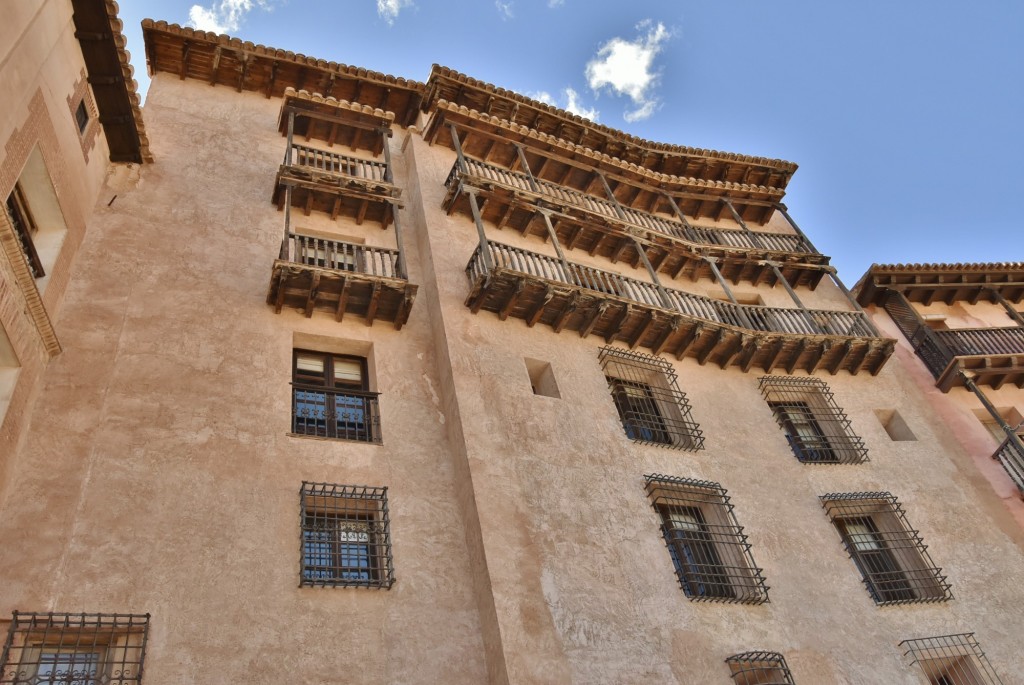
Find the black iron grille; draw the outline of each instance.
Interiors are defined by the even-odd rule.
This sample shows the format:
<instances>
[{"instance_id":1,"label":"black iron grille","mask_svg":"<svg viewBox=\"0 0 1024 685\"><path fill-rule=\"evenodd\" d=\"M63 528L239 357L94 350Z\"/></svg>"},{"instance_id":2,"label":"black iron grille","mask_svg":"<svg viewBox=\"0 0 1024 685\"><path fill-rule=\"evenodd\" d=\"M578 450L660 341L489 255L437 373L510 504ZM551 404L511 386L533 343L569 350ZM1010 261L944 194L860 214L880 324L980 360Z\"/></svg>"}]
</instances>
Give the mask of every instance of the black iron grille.
<instances>
[{"instance_id":1,"label":"black iron grille","mask_svg":"<svg viewBox=\"0 0 1024 685\"><path fill-rule=\"evenodd\" d=\"M381 438L378 393L355 390L335 390L293 383L292 431L297 434L377 443L381 443Z\"/></svg>"},{"instance_id":2,"label":"black iron grille","mask_svg":"<svg viewBox=\"0 0 1024 685\"><path fill-rule=\"evenodd\" d=\"M867 590L877 604L896 604L943 601L952 598L950 587L941 571L931 559L917 531L911 528L897 499L888 492L863 492L859 493L831 493L820 497L823 507L840 534L847 551L861 573Z\"/></svg>"},{"instance_id":3,"label":"black iron grille","mask_svg":"<svg viewBox=\"0 0 1024 685\"><path fill-rule=\"evenodd\" d=\"M960 634L905 640L899 645L906 648L905 656L912 657L912 664L920 666L932 685L1002 685L1003 681L998 676L972 633Z\"/></svg>"},{"instance_id":4,"label":"black iron grille","mask_svg":"<svg viewBox=\"0 0 1024 685\"><path fill-rule=\"evenodd\" d=\"M599 357L613 399L627 436L637 442L693 451L703 448L704 438L699 426L692 418L690 405L684 392L677 386L677 376L671 364L656 356L610 347L600 349Z\"/></svg>"},{"instance_id":5,"label":"black iron grille","mask_svg":"<svg viewBox=\"0 0 1024 685\"><path fill-rule=\"evenodd\" d=\"M797 459L804 463L861 463L868 460L867 450L862 441L852 430L850 421L836 402L827 384L818 379L809 377L765 376L760 379L760 388Z\"/></svg>"},{"instance_id":6,"label":"black iron grille","mask_svg":"<svg viewBox=\"0 0 1024 685\"><path fill-rule=\"evenodd\" d=\"M144 657L149 627L149 614L29 613L14 611L2 655L0 670L0 683L34 684L98 685L102 683L134 684L142 682Z\"/></svg>"},{"instance_id":7,"label":"black iron grille","mask_svg":"<svg viewBox=\"0 0 1024 685\"><path fill-rule=\"evenodd\" d=\"M727 492L717 483L654 474L645 476L647 493L662 522L662 532L681 586L687 596L694 600L718 601L755 604L768 601L768 588L765 584L761 569L755 565L746 536L736 520Z\"/></svg>"},{"instance_id":8,"label":"black iron grille","mask_svg":"<svg viewBox=\"0 0 1024 685\"><path fill-rule=\"evenodd\" d=\"M300 493L301 505L301 586L360 587L390 588L394 581L386 487L375 487L303 482Z\"/></svg>"},{"instance_id":9,"label":"black iron grille","mask_svg":"<svg viewBox=\"0 0 1024 685\"><path fill-rule=\"evenodd\" d=\"M782 654L776 652L762 651L750 651L728 657L725 661L730 667L733 681L738 685L796 685L794 680Z\"/></svg>"}]
</instances>

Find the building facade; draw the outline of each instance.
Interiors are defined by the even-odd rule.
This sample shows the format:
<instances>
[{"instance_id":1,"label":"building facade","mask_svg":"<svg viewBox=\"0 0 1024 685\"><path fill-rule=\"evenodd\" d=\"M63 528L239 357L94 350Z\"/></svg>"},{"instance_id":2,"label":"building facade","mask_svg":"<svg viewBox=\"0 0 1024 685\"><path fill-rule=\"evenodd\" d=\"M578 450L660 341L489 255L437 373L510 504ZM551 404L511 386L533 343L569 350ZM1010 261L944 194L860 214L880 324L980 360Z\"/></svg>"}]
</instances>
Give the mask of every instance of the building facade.
<instances>
[{"instance_id":1,"label":"building facade","mask_svg":"<svg viewBox=\"0 0 1024 685\"><path fill-rule=\"evenodd\" d=\"M782 204L794 163L643 141L439 66L417 82L149 20L143 26L151 85L136 162L116 156L103 123L82 182L79 234L59 290L32 277L32 255L22 242L6 253L1 282L9 369L0 504L0 616L9 616L0 682L193 683L1012 683L1021 671L1022 530L987 481L962 476L970 456L935 410L892 332L866 315ZM116 21L114 4L48 1L13 34L34 42L41 17L52 17L64 77L87 61L89 31L71 26L91 8ZM41 291L59 350L27 354L14 286ZM70 106L58 158L85 165ZM8 184L9 224L43 205ZM14 130L29 114L3 111Z\"/></svg>"}]
</instances>

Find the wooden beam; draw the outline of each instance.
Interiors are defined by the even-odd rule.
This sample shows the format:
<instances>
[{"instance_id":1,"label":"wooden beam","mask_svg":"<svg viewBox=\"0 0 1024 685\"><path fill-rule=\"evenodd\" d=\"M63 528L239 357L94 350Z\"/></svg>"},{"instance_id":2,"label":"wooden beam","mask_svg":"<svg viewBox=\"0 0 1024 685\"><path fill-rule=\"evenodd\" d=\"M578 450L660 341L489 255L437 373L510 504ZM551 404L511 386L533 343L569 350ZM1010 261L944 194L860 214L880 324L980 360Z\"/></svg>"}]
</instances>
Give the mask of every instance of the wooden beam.
<instances>
[{"instance_id":1,"label":"wooden beam","mask_svg":"<svg viewBox=\"0 0 1024 685\"><path fill-rule=\"evenodd\" d=\"M822 360L826 358L832 347L833 343L827 340L824 340L819 343L815 352L813 361L807 373L814 374Z\"/></svg>"},{"instance_id":2,"label":"wooden beam","mask_svg":"<svg viewBox=\"0 0 1024 685\"><path fill-rule=\"evenodd\" d=\"M374 282L370 301L369 303L366 317L368 326L372 326L375 319L379 304L381 291L381 282L378 280Z\"/></svg>"},{"instance_id":3,"label":"wooden beam","mask_svg":"<svg viewBox=\"0 0 1024 685\"><path fill-rule=\"evenodd\" d=\"M181 65L178 79L183 80L186 78L188 70L191 44L189 40L185 40L182 45L181 58Z\"/></svg>"},{"instance_id":4,"label":"wooden beam","mask_svg":"<svg viewBox=\"0 0 1024 685\"><path fill-rule=\"evenodd\" d=\"M705 365L711 355L722 341L726 330L720 327L713 335L711 340L697 356L697 361L701 366Z\"/></svg>"},{"instance_id":5,"label":"wooden beam","mask_svg":"<svg viewBox=\"0 0 1024 685\"><path fill-rule=\"evenodd\" d=\"M766 373L771 373L777 364L785 348L786 342L787 342L785 338L778 338L774 344L772 349L766 360L766 364L762 367Z\"/></svg>"},{"instance_id":6,"label":"wooden beam","mask_svg":"<svg viewBox=\"0 0 1024 685\"><path fill-rule=\"evenodd\" d=\"M345 313L349 294L350 280L342 276L341 287L335 313L335 319L338 323L342 321Z\"/></svg>"},{"instance_id":7,"label":"wooden beam","mask_svg":"<svg viewBox=\"0 0 1024 685\"><path fill-rule=\"evenodd\" d=\"M567 301L565 306L558 316L552 327L556 333L559 333L567 322L570 315L575 312L578 307L580 295L578 291L574 291Z\"/></svg>"},{"instance_id":8,"label":"wooden beam","mask_svg":"<svg viewBox=\"0 0 1024 685\"><path fill-rule=\"evenodd\" d=\"M515 283L508 296L504 305L498 313L499 319L503 321L507 319L509 314L518 302L525 288L525 278L517 278Z\"/></svg>"},{"instance_id":9,"label":"wooden beam","mask_svg":"<svg viewBox=\"0 0 1024 685\"><path fill-rule=\"evenodd\" d=\"M605 336L606 343L609 344L614 340L631 314L633 308L631 304L627 303L622 305L619 314L614 322L610 327Z\"/></svg>"},{"instance_id":10,"label":"wooden beam","mask_svg":"<svg viewBox=\"0 0 1024 685\"><path fill-rule=\"evenodd\" d=\"M803 338L798 343L795 350L793 352L790 360L786 367L787 374L792 374L798 364L800 358L803 354L807 345L807 339Z\"/></svg>"},{"instance_id":11,"label":"wooden beam","mask_svg":"<svg viewBox=\"0 0 1024 685\"><path fill-rule=\"evenodd\" d=\"M278 288L275 303L275 313L279 314L282 310L286 292L286 283L288 279L288 272L286 268L282 268L278 280Z\"/></svg>"},{"instance_id":12,"label":"wooden beam","mask_svg":"<svg viewBox=\"0 0 1024 685\"><path fill-rule=\"evenodd\" d=\"M593 307L581 326L579 333L581 338L587 337L592 331L596 323L604 314L609 306L609 302L605 300Z\"/></svg>"},{"instance_id":13,"label":"wooden beam","mask_svg":"<svg viewBox=\"0 0 1024 685\"><path fill-rule=\"evenodd\" d=\"M611 256L610 260L614 265L621 257L626 248L633 244L633 238L624 236ZM640 249L638 245L637 249Z\"/></svg>"},{"instance_id":14,"label":"wooden beam","mask_svg":"<svg viewBox=\"0 0 1024 685\"><path fill-rule=\"evenodd\" d=\"M682 360L691 347L701 336L704 330L704 326L700 323L691 328L689 332L685 335L676 349L675 354L677 360Z\"/></svg>"},{"instance_id":15,"label":"wooden beam","mask_svg":"<svg viewBox=\"0 0 1024 685\"><path fill-rule=\"evenodd\" d=\"M312 207L314 198L312 190L307 189L306 201L304 205L304 215L309 216L311 212Z\"/></svg>"},{"instance_id":16,"label":"wooden beam","mask_svg":"<svg viewBox=\"0 0 1024 685\"><path fill-rule=\"evenodd\" d=\"M746 342L744 334L734 334L731 345L724 354L719 364L723 370L728 368L736 358L743 350Z\"/></svg>"},{"instance_id":17,"label":"wooden beam","mask_svg":"<svg viewBox=\"0 0 1024 685\"><path fill-rule=\"evenodd\" d=\"M400 330L407 321L415 298L415 291L411 290L407 285L395 319L394 324L396 330Z\"/></svg>"},{"instance_id":18,"label":"wooden beam","mask_svg":"<svg viewBox=\"0 0 1024 685\"><path fill-rule=\"evenodd\" d=\"M837 374L840 369L844 367L853 349L853 342L849 340L842 344L842 352L836 356L831 365L827 369L833 376Z\"/></svg>"},{"instance_id":19,"label":"wooden beam","mask_svg":"<svg viewBox=\"0 0 1024 685\"><path fill-rule=\"evenodd\" d=\"M514 208L514 204L510 201L501 215L497 223L497 227L499 230L503 229L506 224L512 213Z\"/></svg>"},{"instance_id":20,"label":"wooden beam","mask_svg":"<svg viewBox=\"0 0 1024 685\"><path fill-rule=\"evenodd\" d=\"M660 355L667 345L669 341L679 329L682 323L682 318L674 315L652 348L653 354Z\"/></svg>"},{"instance_id":21,"label":"wooden beam","mask_svg":"<svg viewBox=\"0 0 1024 685\"><path fill-rule=\"evenodd\" d=\"M368 206L368 202L366 199L362 199L356 216L356 224L360 226L363 222Z\"/></svg>"},{"instance_id":22,"label":"wooden beam","mask_svg":"<svg viewBox=\"0 0 1024 685\"><path fill-rule=\"evenodd\" d=\"M630 349L635 349L639 344L647 335L653 327L657 321L657 316L654 311L649 311L645 322L638 330L629 344Z\"/></svg>"},{"instance_id":23,"label":"wooden beam","mask_svg":"<svg viewBox=\"0 0 1024 685\"><path fill-rule=\"evenodd\" d=\"M529 315L526 320L527 325L532 328L540 319L546 307L551 301L553 299L554 291L549 285L543 295L538 301L534 309Z\"/></svg>"},{"instance_id":24,"label":"wooden beam","mask_svg":"<svg viewBox=\"0 0 1024 685\"><path fill-rule=\"evenodd\" d=\"M757 337L751 337L749 341L746 344L740 364L742 371L745 373L749 372L757 355L757 352L761 349L760 342Z\"/></svg>"},{"instance_id":25,"label":"wooden beam","mask_svg":"<svg viewBox=\"0 0 1024 685\"><path fill-rule=\"evenodd\" d=\"M275 60L270 62L269 67L269 71L265 96L268 100L272 96L277 76L279 65L278 61Z\"/></svg>"},{"instance_id":26,"label":"wooden beam","mask_svg":"<svg viewBox=\"0 0 1024 685\"><path fill-rule=\"evenodd\" d=\"M211 86L217 85L219 68L222 52L221 46L217 46L215 49L211 65L210 80L209 82Z\"/></svg>"},{"instance_id":27,"label":"wooden beam","mask_svg":"<svg viewBox=\"0 0 1024 685\"><path fill-rule=\"evenodd\" d=\"M321 272L317 271L312 274L312 276L310 288L304 310L305 317L310 319L314 308L318 293L319 284L321 276Z\"/></svg>"}]
</instances>

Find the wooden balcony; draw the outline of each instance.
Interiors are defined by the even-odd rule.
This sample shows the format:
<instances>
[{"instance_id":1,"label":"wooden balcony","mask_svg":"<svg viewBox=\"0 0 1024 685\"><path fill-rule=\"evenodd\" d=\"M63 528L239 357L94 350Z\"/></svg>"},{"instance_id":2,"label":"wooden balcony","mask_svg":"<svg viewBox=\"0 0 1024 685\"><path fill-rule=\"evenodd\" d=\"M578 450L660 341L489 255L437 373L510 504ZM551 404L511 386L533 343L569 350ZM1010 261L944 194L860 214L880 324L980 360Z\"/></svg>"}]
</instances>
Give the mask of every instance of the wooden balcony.
<instances>
[{"instance_id":1,"label":"wooden balcony","mask_svg":"<svg viewBox=\"0 0 1024 685\"><path fill-rule=\"evenodd\" d=\"M1024 388L1024 326L972 329L932 330L919 315L905 296L897 291L888 291L882 300L883 306L937 381L937 386L945 393L951 388L965 385L961 371L969 372L975 383L998 388L1008 382Z\"/></svg>"},{"instance_id":2,"label":"wooden balcony","mask_svg":"<svg viewBox=\"0 0 1024 685\"><path fill-rule=\"evenodd\" d=\"M385 162L349 156L293 143L287 150L284 161L277 175L272 200L283 210L290 192L292 207L301 208L306 216L315 210L330 214L332 220L342 215L352 218L360 225L364 220L379 221L385 229L394 218L395 205L401 206L400 191L391 181L388 166Z\"/></svg>"},{"instance_id":3,"label":"wooden balcony","mask_svg":"<svg viewBox=\"0 0 1024 685\"><path fill-rule=\"evenodd\" d=\"M449 214L456 211L472 216L467 189L477 189L482 206L481 216L499 227L547 238L546 226L537 209L553 210L549 216L561 244L568 249L579 249L608 258L614 263L623 260L638 268L642 262L635 237L641 237L648 259L657 270L674 278L715 278L706 257L717 259L723 277L732 281L774 285L777 278L769 262L775 262L791 285L815 288L826 273L829 259L814 250L800 235L697 226L617 204L609 200L473 159L465 157L466 171L462 171L458 162L453 166L446 183L448 191L443 205Z\"/></svg>"},{"instance_id":4,"label":"wooden balcony","mask_svg":"<svg viewBox=\"0 0 1024 685\"><path fill-rule=\"evenodd\" d=\"M283 246L280 258L274 261L266 302L274 307L278 313L286 306L301 310L308 319L315 310L329 312L340 322L347 313L361 317L371 326L376 319L391 322L400 330L408 318L418 287L408 283L403 260L399 251L301 235L291 234Z\"/></svg>"},{"instance_id":5,"label":"wooden balcony","mask_svg":"<svg viewBox=\"0 0 1024 685\"><path fill-rule=\"evenodd\" d=\"M623 340L632 348L645 347L657 354L668 351L680 359L689 355L704 364L710 361L723 367L738 366L745 372L757 366L766 372L826 369L834 374L843 369L855 374L863 370L876 375L891 354L895 341L878 337L863 313L779 308L734 304L668 288L488 240L485 253L478 247L466 266L471 290L466 302L474 313L482 309L496 313L503 320L510 316L525 320L529 327L542 321L558 332L565 329L602 336L608 342Z\"/></svg>"},{"instance_id":6,"label":"wooden balcony","mask_svg":"<svg viewBox=\"0 0 1024 685\"><path fill-rule=\"evenodd\" d=\"M1000 462L1008 474L1015 483L1022 494L1024 494L1024 442L1019 435L1008 436L992 457Z\"/></svg>"}]
</instances>

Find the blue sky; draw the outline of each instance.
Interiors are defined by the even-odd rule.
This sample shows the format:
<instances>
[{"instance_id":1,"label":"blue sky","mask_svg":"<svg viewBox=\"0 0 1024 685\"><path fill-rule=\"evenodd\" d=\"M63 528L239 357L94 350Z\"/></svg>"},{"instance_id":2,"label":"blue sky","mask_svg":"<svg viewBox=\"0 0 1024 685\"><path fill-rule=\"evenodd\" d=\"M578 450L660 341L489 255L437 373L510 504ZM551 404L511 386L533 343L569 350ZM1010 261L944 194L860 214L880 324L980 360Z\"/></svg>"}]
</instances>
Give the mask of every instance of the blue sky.
<instances>
[{"instance_id":1,"label":"blue sky","mask_svg":"<svg viewBox=\"0 0 1024 685\"><path fill-rule=\"evenodd\" d=\"M811 0L486 0L467 2L422 0L126 0L120 6L140 86L147 86L139 22L146 17L222 31L249 41L424 81L434 61L488 82L548 101L650 140L786 159L800 164L786 198L791 214L821 251L831 256L843 280L852 285L872 262L1024 261L1021 219L1014 214L1024 194L1024 3L1017 0L914 0L850 2Z\"/></svg>"}]
</instances>

